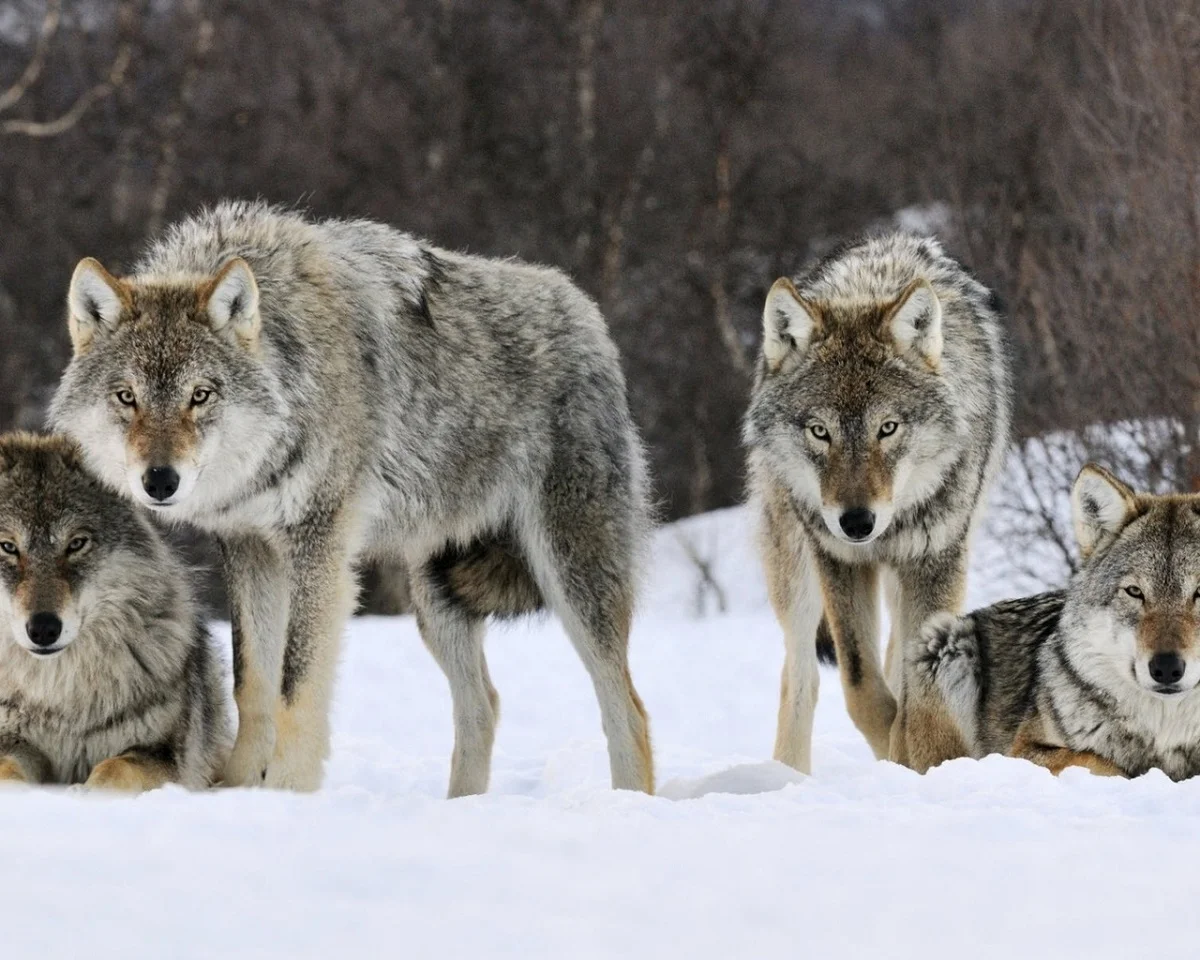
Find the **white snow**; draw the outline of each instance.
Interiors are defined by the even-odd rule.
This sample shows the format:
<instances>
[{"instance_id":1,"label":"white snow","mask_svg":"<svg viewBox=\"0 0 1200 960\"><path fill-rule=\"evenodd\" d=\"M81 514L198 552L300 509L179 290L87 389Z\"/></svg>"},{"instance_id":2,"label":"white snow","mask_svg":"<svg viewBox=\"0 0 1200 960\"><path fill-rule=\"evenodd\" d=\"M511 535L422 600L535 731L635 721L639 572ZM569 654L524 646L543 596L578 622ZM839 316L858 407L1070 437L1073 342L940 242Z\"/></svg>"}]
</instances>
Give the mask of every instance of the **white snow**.
<instances>
[{"instance_id":1,"label":"white snow","mask_svg":"<svg viewBox=\"0 0 1200 960\"><path fill-rule=\"evenodd\" d=\"M1200 927L1191 871L1200 847L1200 781L1174 785L1158 774L1127 783L1071 771L1059 778L1014 760L956 761L923 777L874 760L846 716L836 673L823 673L812 778L770 762L781 659L781 636L768 610L744 512L733 509L664 529L633 640L633 674L652 717L662 797L611 792L597 708L585 674L555 621L493 628L488 654L503 708L489 796L444 801L452 732L447 685L421 644L412 618L356 620L347 640L336 702L334 749L325 789L313 797L230 790L191 795L173 787L132 800L49 790L1 790L0 958L372 958L857 958L1194 956ZM696 617L695 578L679 537L689 537L726 592L726 613ZM976 604L1003 594L994 550L980 549L970 591Z\"/></svg>"}]
</instances>

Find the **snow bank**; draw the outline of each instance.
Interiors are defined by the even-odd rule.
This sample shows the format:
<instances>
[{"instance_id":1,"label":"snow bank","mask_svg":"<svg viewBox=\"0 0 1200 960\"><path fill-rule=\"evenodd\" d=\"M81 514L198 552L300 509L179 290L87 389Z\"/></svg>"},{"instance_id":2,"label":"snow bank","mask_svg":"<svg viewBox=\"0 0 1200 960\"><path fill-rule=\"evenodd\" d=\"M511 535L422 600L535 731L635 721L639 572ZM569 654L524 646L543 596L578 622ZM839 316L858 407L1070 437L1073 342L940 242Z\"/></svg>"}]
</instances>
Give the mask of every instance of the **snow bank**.
<instances>
[{"instance_id":1,"label":"snow bank","mask_svg":"<svg viewBox=\"0 0 1200 960\"><path fill-rule=\"evenodd\" d=\"M1018 760L957 761L924 777L873 759L846 717L836 674L824 673L816 729L814 777L804 777L770 762L782 645L766 602L743 510L694 519L663 531L633 639L633 670L652 720L663 797L611 792L597 708L586 676L556 623L546 620L493 629L488 654L503 706L490 795L443 801L452 736L448 690L409 618L357 620L348 637L336 701L334 749L326 789L311 797L229 790L194 796L173 788L131 800L45 790L0 790L4 867L0 871L0 955L6 958L228 957L589 958L1128 957L1152 948L1156 957L1192 957L1198 924L1189 870L1199 849L1200 781L1176 785L1157 775L1126 783L1072 771L1058 779ZM709 551L727 598L726 614L696 617L694 572L680 535ZM977 566L970 587L977 603L1005 587Z\"/></svg>"}]
</instances>

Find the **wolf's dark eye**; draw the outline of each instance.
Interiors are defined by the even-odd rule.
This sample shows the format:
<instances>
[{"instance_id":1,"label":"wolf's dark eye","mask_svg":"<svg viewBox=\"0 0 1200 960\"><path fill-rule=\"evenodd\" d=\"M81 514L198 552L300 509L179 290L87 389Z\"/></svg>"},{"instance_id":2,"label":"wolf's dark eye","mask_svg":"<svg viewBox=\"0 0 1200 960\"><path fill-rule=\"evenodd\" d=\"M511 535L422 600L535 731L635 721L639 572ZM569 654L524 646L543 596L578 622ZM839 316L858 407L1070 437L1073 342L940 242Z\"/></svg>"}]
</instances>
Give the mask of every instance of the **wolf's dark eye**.
<instances>
[{"instance_id":1,"label":"wolf's dark eye","mask_svg":"<svg viewBox=\"0 0 1200 960\"><path fill-rule=\"evenodd\" d=\"M1124 592L1132 598L1140 600L1144 600L1144 594L1141 589L1133 585L1124 587Z\"/></svg>"},{"instance_id":2,"label":"wolf's dark eye","mask_svg":"<svg viewBox=\"0 0 1200 960\"><path fill-rule=\"evenodd\" d=\"M815 438L822 441L828 442L830 438L829 430L820 424L812 424L809 428L810 431Z\"/></svg>"},{"instance_id":3,"label":"wolf's dark eye","mask_svg":"<svg viewBox=\"0 0 1200 960\"><path fill-rule=\"evenodd\" d=\"M884 422L880 427L878 433L879 437L881 438L890 436L894 434L898 428L899 424L895 420L890 420Z\"/></svg>"},{"instance_id":4,"label":"wolf's dark eye","mask_svg":"<svg viewBox=\"0 0 1200 960\"><path fill-rule=\"evenodd\" d=\"M198 387L194 389L191 399L191 404L194 406L202 405L208 401L213 391L211 389L203 387Z\"/></svg>"},{"instance_id":5,"label":"wolf's dark eye","mask_svg":"<svg viewBox=\"0 0 1200 960\"><path fill-rule=\"evenodd\" d=\"M86 536L78 536L70 540L65 551L68 555L77 553L84 549L89 544L89 538Z\"/></svg>"},{"instance_id":6,"label":"wolf's dark eye","mask_svg":"<svg viewBox=\"0 0 1200 960\"><path fill-rule=\"evenodd\" d=\"M132 407L136 406L136 398L133 392L126 388L117 391L115 395L118 401L123 405L128 407Z\"/></svg>"},{"instance_id":7,"label":"wolf's dark eye","mask_svg":"<svg viewBox=\"0 0 1200 960\"><path fill-rule=\"evenodd\" d=\"M0 550L5 554L14 556L18 555L19 551L15 543L7 540L0 540Z\"/></svg>"}]
</instances>

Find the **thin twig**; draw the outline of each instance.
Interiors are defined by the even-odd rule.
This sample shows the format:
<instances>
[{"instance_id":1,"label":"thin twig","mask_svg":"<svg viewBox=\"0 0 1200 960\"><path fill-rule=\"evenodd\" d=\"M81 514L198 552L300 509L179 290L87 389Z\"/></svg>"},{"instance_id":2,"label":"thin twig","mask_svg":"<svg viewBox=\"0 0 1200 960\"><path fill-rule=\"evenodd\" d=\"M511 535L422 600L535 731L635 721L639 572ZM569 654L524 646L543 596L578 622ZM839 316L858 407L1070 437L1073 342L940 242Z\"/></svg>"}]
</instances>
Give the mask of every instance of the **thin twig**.
<instances>
[{"instance_id":1,"label":"thin twig","mask_svg":"<svg viewBox=\"0 0 1200 960\"><path fill-rule=\"evenodd\" d=\"M19 79L0 95L0 112L6 111L19 102L38 79L46 61L50 43L61 23L62 0L48 0L46 9L33 55Z\"/></svg>"}]
</instances>

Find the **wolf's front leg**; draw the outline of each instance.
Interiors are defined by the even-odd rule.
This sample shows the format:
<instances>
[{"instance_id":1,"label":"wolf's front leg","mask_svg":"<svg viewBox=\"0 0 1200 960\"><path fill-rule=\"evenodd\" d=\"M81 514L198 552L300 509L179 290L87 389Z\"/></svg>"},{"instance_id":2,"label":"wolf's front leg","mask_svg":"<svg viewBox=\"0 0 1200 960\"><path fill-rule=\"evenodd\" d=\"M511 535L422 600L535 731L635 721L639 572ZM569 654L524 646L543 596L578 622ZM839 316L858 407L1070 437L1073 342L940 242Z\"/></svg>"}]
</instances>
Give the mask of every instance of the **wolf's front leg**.
<instances>
[{"instance_id":1,"label":"wolf's front leg","mask_svg":"<svg viewBox=\"0 0 1200 960\"><path fill-rule=\"evenodd\" d=\"M878 618L877 571L874 566L845 564L818 551L818 565L826 615L836 648L839 669L849 714L870 745L877 758L888 758L890 730L896 713L896 703L883 677L878 650L879 622Z\"/></svg>"},{"instance_id":2,"label":"wolf's front leg","mask_svg":"<svg viewBox=\"0 0 1200 960\"><path fill-rule=\"evenodd\" d=\"M120 755L104 760L93 769L85 784L86 788L131 793L137 793L152 790L179 779L176 764L161 751L150 751L132 750Z\"/></svg>"},{"instance_id":3,"label":"wolf's front leg","mask_svg":"<svg viewBox=\"0 0 1200 960\"><path fill-rule=\"evenodd\" d=\"M1125 772L1108 760L1090 751L1078 751L1050 741L1054 739L1053 735L1048 736L1046 729L1039 716L1035 715L1024 723L1018 731L1009 752L1010 756L1028 760L1047 769L1056 776L1068 767L1083 767L1096 775L1126 777Z\"/></svg>"},{"instance_id":4,"label":"wolf's front leg","mask_svg":"<svg viewBox=\"0 0 1200 960\"><path fill-rule=\"evenodd\" d=\"M1036 763L1056 776L1069 767L1081 767L1099 776L1125 776L1124 770L1090 750L1075 750L1053 744L1040 743L1035 733L1030 731L1030 725L1026 724L1016 735L1008 755Z\"/></svg>"},{"instance_id":5,"label":"wolf's front leg","mask_svg":"<svg viewBox=\"0 0 1200 960\"><path fill-rule=\"evenodd\" d=\"M351 564L348 527L342 509L320 507L309 521L293 528L291 548L292 583L286 642L275 718L276 740L265 783L270 787L307 791L316 790L321 784L330 741L329 715L341 636L354 609L357 587Z\"/></svg>"},{"instance_id":6,"label":"wolf's front leg","mask_svg":"<svg viewBox=\"0 0 1200 960\"><path fill-rule=\"evenodd\" d=\"M283 550L256 535L224 538L221 545L232 618L235 696L239 719L236 741L222 777L227 786L263 785L276 744L275 711L280 691L290 598L289 569Z\"/></svg>"},{"instance_id":7,"label":"wolf's front leg","mask_svg":"<svg viewBox=\"0 0 1200 960\"><path fill-rule=\"evenodd\" d=\"M899 645L896 655L902 664L911 658L919 630L934 614L941 612L960 613L964 599L967 558L965 546L894 568L898 583L897 623L893 627L893 637ZM904 682L896 693L899 704L890 739L890 759L923 771L947 759L968 755L960 733L942 702L923 688L910 690ZM903 670L897 673L903 679Z\"/></svg>"},{"instance_id":8,"label":"wolf's front leg","mask_svg":"<svg viewBox=\"0 0 1200 960\"><path fill-rule=\"evenodd\" d=\"M51 768L49 760L37 749L22 739L12 737L0 736L0 783L22 783L35 784L47 782L50 778Z\"/></svg>"}]
</instances>

